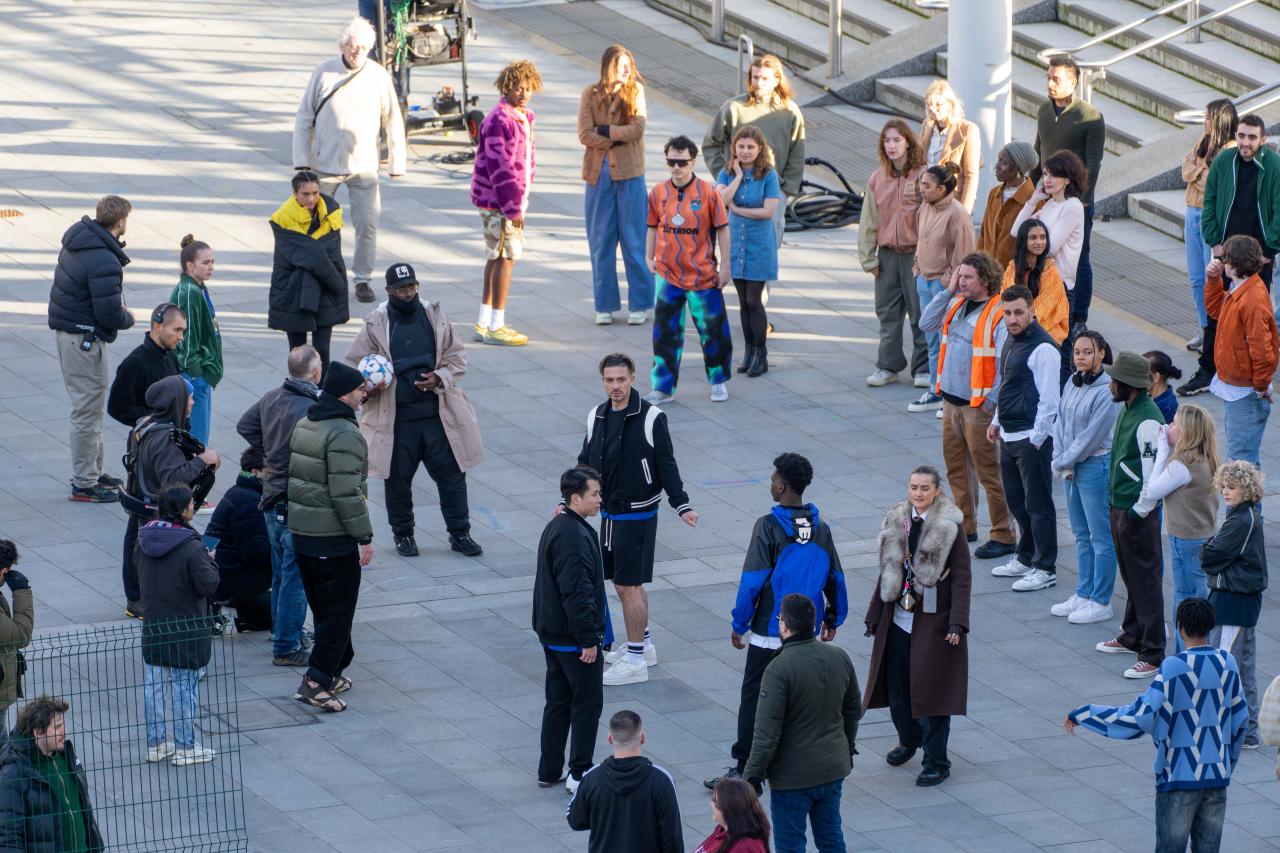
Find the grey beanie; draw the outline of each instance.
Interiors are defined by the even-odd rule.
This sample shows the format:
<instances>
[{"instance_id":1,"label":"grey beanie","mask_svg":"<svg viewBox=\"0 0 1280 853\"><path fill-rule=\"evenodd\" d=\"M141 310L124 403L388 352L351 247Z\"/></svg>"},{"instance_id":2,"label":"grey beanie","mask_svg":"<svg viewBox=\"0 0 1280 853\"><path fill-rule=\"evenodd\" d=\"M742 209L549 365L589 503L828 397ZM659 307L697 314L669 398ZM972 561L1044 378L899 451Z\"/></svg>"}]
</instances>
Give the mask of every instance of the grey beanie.
<instances>
[{"instance_id":1,"label":"grey beanie","mask_svg":"<svg viewBox=\"0 0 1280 853\"><path fill-rule=\"evenodd\" d=\"M1020 172L1026 175L1039 165L1039 158L1032 144L1024 141L1015 140L1007 144L1004 149Z\"/></svg>"}]
</instances>

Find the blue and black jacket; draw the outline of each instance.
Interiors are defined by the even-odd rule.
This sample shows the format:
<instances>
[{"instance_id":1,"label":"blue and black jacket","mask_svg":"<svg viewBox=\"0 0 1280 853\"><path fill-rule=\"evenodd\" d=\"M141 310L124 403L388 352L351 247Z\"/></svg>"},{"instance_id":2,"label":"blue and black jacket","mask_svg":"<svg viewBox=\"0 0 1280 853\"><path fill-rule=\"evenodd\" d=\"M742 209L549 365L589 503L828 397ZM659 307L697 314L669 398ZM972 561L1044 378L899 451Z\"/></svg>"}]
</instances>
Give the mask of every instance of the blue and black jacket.
<instances>
[{"instance_id":1,"label":"blue and black jacket","mask_svg":"<svg viewBox=\"0 0 1280 853\"><path fill-rule=\"evenodd\" d=\"M732 613L733 631L741 636L749 631L759 636L778 637L778 616L782 599L790 593L803 593L813 601L823 626L838 628L847 617L848 603L844 576L829 528L819 517L818 509L810 503L801 507L774 506L770 513L757 520L746 556L736 602Z\"/></svg>"}]
</instances>

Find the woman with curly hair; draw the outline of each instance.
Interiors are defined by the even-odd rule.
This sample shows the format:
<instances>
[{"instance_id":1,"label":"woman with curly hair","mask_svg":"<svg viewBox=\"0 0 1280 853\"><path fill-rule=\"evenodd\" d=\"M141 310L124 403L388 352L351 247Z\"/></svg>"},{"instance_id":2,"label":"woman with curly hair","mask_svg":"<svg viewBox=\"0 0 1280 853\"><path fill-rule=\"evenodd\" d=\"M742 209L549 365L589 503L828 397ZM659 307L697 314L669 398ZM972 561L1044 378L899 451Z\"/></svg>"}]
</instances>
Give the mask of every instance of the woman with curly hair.
<instances>
[{"instance_id":1,"label":"woman with curly hair","mask_svg":"<svg viewBox=\"0 0 1280 853\"><path fill-rule=\"evenodd\" d=\"M487 253L479 318L474 328L474 340L488 344L506 346L521 346L528 343L528 337L506 324L505 311L514 263L521 256L524 240L524 218L528 207L530 187L535 174L534 113L527 107L533 95L542 89L540 73L530 60L518 60L505 67L494 82L502 97L481 124L471 185L471 201L481 214Z\"/></svg>"}]
</instances>

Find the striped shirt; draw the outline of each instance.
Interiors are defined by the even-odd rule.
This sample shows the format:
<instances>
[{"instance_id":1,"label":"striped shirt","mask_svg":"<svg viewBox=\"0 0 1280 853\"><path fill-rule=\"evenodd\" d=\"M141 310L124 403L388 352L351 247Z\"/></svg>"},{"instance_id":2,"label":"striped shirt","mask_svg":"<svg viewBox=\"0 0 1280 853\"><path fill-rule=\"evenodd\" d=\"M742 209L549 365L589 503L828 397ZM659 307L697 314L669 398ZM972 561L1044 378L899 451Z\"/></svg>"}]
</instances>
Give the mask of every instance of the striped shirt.
<instances>
[{"instance_id":1,"label":"striped shirt","mask_svg":"<svg viewBox=\"0 0 1280 853\"><path fill-rule=\"evenodd\" d=\"M716 287L719 282L716 261L716 230L728 225L727 211L717 190L711 182L696 177L688 184L679 189L669 180L654 187L649 195L647 226L657 229L655 257L658 274L671 284L687 290L704 290Z\"/></svg>"}]
</instances>

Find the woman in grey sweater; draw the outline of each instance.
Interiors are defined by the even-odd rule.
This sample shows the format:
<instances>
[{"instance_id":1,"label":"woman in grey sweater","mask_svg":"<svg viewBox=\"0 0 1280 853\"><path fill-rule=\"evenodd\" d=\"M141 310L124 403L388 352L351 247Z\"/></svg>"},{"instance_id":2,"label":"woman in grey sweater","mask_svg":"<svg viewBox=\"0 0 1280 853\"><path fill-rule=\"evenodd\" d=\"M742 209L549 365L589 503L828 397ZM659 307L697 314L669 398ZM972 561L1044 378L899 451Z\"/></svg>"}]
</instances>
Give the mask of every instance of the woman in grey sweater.
<instances>
[{"instance_id":1,"label":"woman in grey sweater","mask_svg":"<svg viewBox=\"0 0 1280 853\"><path fill-rule=\"evenodd\" d=\"M1050 612L1075 624L1085 624L1108 620L1114 616L1110 601L1114 586L1116 562L1109 517L1108 475L1111 438L1120 405L1112 399L1108 381L1102 378L1102 365L1111 363L1110 347L1098 332L1086 331L1077 336L1073 348L1073 363L1075 370L1062 390L1053 436L1054 454L1050 464L1055 473L1063 477L1070 522L1077 545L1078 579L1076 590L1066 601L1053 605Z\"/></svg>"}]
</instances>

